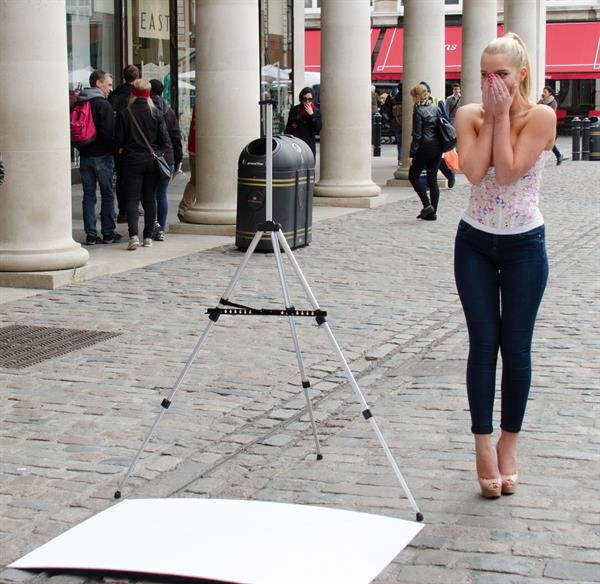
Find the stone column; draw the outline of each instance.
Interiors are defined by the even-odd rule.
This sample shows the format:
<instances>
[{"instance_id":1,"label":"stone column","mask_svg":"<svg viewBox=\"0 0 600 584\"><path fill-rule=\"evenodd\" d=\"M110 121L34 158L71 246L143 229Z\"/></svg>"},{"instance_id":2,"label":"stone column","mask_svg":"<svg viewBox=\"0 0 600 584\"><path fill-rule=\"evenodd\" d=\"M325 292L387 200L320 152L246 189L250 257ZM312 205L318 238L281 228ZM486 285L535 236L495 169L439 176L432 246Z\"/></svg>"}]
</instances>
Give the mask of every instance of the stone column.
<instances>
[{"instance_id":1,"label":"stone column","mask_svg":"<svg viewBox=\"0 0 600 584\"><path fill-rule=\"evenodd\" d=\"M371 206L371 198L380 194L380 189L371 179L371 112L370 99L371 73L370 50L370 6L368 0L327 0L321 4L321 108L323 122L320 144L320 178L315 187L315 196L329 198L324 204L333 204L353 206Z\"/></svg>"},{"instance_id":2,"label":"stone column","mask_svg":"<svg viewBox=\"0 0 600 584\"><path fill-rule=\"evenodd\" d=\"M535 102L539 99L543 85L545 62L545 18L542 27L540 20L541 11L545 12L545 0L504 0L504 31L517 33L526 44L529 52L532 70L532 87L530 99ZM542 81L540 82L540 72Z\"/></svg>"},{"instance_id":3,"label":"stone column","mask_svg":"<svg viewBox=\"0 0 600 584\"><path fill-rule=\"evenodd\" d=\"M481 103L480 68L480 57L485 46L497 37L497 0L463 0L462 31L462 48L461 81L462 105L470 103Z\"/></svg>"},{"instance_id":4,"label":"stone column","mask_svg":"<svg viewBox=\"0 0 600 584\"><path fill-rule=\"evenodd\" d=\"M6 180L0 188L0 270L21 272L69 269L84 265L89 259L88 252L72 239L71 185L66 22L65 0L0 0L0 76L3 96L0 102L0 149L5 160Z\"/></svg>"},{"instance_id":5,"label":"stone column","mask_svg":"<svg viewBox=\"0 0 600 584\"><path fill-rule=\"evenodd\" d=\"M195 163L196 203L183 214L186 222L197 224L227 226L235 225L237 198L237 169L240 152L246 144L260 136L259 83L259 32L258 9L256 0L196 0L196 84L197 90L196 113L196 152ZM222 232L233 233L232 227L228 227ZM207 229L212 233L219 230Z\"/></svg>"},{"instance_id":6,"label":"stone column","mask_svg":"<svg viewBox=\"0 0 600 584\"><path fill-rule=\"evenodd\" d=\"M402 125L403 157L402 165L394 173L394 179L388 180L387 184L393 186L410 186L408 180L409 160L412 126L413 103L410 93L410 88L422 80L426 81L431 87L433 96L445 98L445 9L444 0L404 0L404 28L402 97L403 105Z\"/></svg>"}]
</instances>

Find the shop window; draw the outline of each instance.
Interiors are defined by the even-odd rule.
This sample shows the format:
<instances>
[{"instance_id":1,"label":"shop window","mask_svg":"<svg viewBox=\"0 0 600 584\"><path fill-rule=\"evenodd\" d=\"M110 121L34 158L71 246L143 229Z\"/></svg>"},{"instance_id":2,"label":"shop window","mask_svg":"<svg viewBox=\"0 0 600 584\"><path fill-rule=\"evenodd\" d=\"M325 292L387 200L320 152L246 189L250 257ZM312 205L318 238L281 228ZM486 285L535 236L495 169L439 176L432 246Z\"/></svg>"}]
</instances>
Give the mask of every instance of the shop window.
<instances>
[{"instance_id":1,"label":"shop window","mask_svg":"<svg viewBox=\"0 0 600 584\"><path fill-rule=\"evenodd\" d=\"M115 0L66 0L67 53L68 59L68 72L69 90L75 90L89 87L89 78L92 71L96 69L101 69L114 75L117 68L115 22ZM74 167L78 166L78 154L76 149L72 149L71 161Z\"/></svg>"},{"instance_id":2,"label":"shop window","mask_svg":"<svg viewBox=\"0 0 600 584\"><path fill-rule=\"evenodd\" d=\"M171 58L170 35L171 20L169 0L127 0L127 36L129 40L127 50L127 63L136 65L140 70L142 78L149 80L156 79L160 80L164 86L163 100L170 106L172 102L172 93L170 68Z\"/></svg>"}]
</instances>

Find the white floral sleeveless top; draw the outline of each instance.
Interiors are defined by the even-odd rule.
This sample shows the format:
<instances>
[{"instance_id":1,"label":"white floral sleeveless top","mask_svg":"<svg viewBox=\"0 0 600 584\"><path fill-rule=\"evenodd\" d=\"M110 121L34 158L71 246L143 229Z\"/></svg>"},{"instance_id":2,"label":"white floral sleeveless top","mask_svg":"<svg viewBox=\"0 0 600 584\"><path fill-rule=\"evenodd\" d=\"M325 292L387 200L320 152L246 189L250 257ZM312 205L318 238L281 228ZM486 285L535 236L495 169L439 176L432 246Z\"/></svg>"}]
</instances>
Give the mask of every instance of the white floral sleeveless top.
<instances>
[{"instance_id":1,"label":"white floral sleeveless top","mask_svg":"<svg viewBox=\"0 0 600 584\"><path fill-rule=\"evenodd\" d=\"M541 173L545 160L546 151L543 151L540 155L532 168L515 182L508 185L499 185L496 181L495 167L490 167L485 177L479 184L471 186L470 199L462 219L473 227L489 233L505 235L523 233L540 226L544 223L542 215L539 209L539 200L541 180Z\"/></svg>"}]
</instances>

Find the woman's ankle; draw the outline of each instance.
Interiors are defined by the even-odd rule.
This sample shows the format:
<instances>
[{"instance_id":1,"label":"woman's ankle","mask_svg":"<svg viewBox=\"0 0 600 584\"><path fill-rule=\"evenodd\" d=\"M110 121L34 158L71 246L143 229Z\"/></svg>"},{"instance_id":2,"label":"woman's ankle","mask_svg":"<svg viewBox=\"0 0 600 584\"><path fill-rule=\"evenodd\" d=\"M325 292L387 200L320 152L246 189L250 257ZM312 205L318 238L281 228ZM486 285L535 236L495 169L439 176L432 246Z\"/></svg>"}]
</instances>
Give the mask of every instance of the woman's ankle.
<instances>
[{"instance_id":1,"label":"woman's ankle","mask_svg":"<svg viewBox=\"0 0 600 584\"><path fill-rule=\"evenodd\" d=\"M509 432L503 430L497 444L498 464L501 474L508 475L517 473L517 445L519 433Z\"/></svg>"}]
</instances>

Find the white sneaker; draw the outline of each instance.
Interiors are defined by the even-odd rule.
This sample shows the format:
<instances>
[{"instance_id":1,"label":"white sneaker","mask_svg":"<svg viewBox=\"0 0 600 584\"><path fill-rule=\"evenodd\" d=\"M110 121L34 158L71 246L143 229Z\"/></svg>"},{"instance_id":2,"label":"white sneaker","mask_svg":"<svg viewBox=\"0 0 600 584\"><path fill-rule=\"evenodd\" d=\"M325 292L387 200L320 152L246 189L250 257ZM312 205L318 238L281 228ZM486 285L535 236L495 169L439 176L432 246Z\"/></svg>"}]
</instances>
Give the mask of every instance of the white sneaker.
<instances>
[{"instance_id":1,"label":"white sneaker","mask_svg":"<svg viewBox=\"0 0 600 584\"><path fill-rule=\"evenodd\" d=\"M143 241L143 247L151 247L152 245L152 238L144 238Z\"/></svg>"},{"instance_id":2,"label":"white sneaker","mask_svg":"<svg viewBox=\"0 0 600 584\"><path fill-rule=\"evenodd\" d=\"M129 238L129 243L127 249L128 250L132 251L137 249L137 246L138 248L140 244L139 237L137 236L133 236Z\"/></svg>"}]
</instances>

